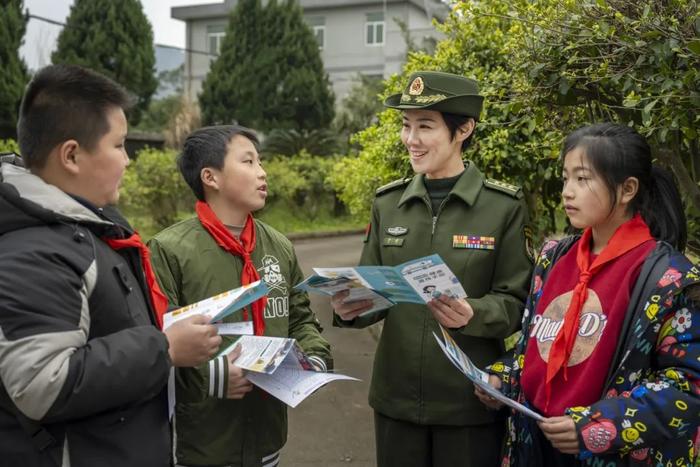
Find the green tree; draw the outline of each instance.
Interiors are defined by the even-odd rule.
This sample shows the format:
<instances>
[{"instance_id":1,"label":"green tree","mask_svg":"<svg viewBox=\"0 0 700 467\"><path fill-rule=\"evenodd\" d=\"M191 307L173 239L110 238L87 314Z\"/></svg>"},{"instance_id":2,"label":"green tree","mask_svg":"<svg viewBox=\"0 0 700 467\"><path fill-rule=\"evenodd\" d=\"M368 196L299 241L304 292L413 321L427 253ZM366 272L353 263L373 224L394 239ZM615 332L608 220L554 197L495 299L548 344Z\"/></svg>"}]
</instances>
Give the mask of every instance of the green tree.
<instances>
[{"instance_id":1,"label":"green tree","mask_svg":"<svg viewBox=\"0 0 700 467\"><path fill-rule=\"evenodd\" d=\"M141 3L137 0L76 0L66 21L66 26L59 35L57 49L52 55L52 63L65 63L81 65L103 73L126 87L136 98L137 104L129 115L131 123L137 124L143 111L147 109L151 98L158 84L155 78L155 57L152 28L145 15Z\"/></svg>"},{"instance_id":2,"label":"green tree","mask_svg":"<svg viewBox=\"0 0 700 467\"><path fill-rule=\"evenodd\" d=\"M0 5L0 110L0 138L15 138L18 110L24 87L28 79L26 67L19 55L19 51L26 29L27 18L23 13L23 0L1 0Z\"/></svg>"},{"instance_id":3,"label":"green tree","mask_svg":"<svg viewBox=\"0 0 700 467\"><path fill-rule=\"evenodd\" d=\"M497 3L470 0L455 4L452 14L440 28L447 38L438 44L435 54L412 53L402 74L387 81L384 96L399 91L410 73L419 69L435 69L462 74L478 80L486 97L482 119L477 126L475 144L467 155L488 175L523 186L533 219L539 224L541 234L555 230L560 196L559 170L557 160L563 136L577 127L606 119L633 124L647 137L658 160L672 169L690 206L689 232L696 249L700 244L697 239L700 198L699 174L700 72L700 23L698 2L694 0L642 1L632 3L626 0L509 0ZM374 189L381 184L410 173L410 168L398 139L400 124L398 111L386 111L379 115L379 122L358 134L355 140L363 148L357 157L343 159L335 168L332 180L342 199L357 217L367 216Z\"/></svg>"},{"instance_id":4,"label":"green tree","mask_svg":"<svg viewBox=\"0 0 700 467\"><path fill-rule=\"evenodd\" d=\"M633 2L625 0L550 1L550 7L542 10L526 9L515 11L511 20L530 25L516 54L516 62L528 66L529 85L521 91L524 96L528 96L531 106L551 108L560 113L562 108L576 108L585 112L585 121L611 120L633 125L646 136L658 161L673 171L688 202L690 225L691 246L700 250L698 231L700 224L700 63L700 3L694 0L644 0Z\"/></svg>"},{"instance_id":5,"label":"green tree","mask_svg":"<svg viewBox=\"0 0 700 467\"><path fill-rule=\"evenodd\" d=\"M271 34L267 35L269 41L266 45L267 53L275 57L274 80L270 82L269 92L265 93L266 98L263 113L264 120L269 123L266 129L283 128L310 130L329 127L334 117L334 96L331 90L329 80L321 59L318 44L311 30L305 22L301 8L296 0L271 0L266 7L266 16Z\"/></svg>"},{"instance_id":6,"label":"green tree","mask_svg":"<svg viewBox=\"0 0 700 467\"><path fill-rule=\"evenodd\" d=\"M383 81L380 77L365 75L358 75L348 94L342 101L333 123L333 128L338 134L343 136L345 140L349 140L352 135L366 128L377 121L376 114L382 110L382 103L380 96L384 89Z\"/></svg>"},{"instance_id":7,"label":"green tree","mask_svg":"<svg viewBox=\"0 0 700 467\"><path fill-rule=\"evenodd\" d=\"M240 0L230 15L225 37L221 45L220 55L212 64L203 86L199 99L203 122L207 124L238 122L248 126L259 126L261 113L258 105L262 97L260 83L263 77L258 75L260 65L269 61L271 57L258 55L265 38L263 11L260 0Z\"/></svg>"},{"instance_id":8,"label":"green tree","mask_svg":"<svg viewBox=\"0 0 700 467\"><path fill-rule=\"evenodd\" d=\"M295 0L276 1L272 0L263 8L259 0L241 0L231 14L219 57L213 64L204 84L200 100L204 122L208 124L236 121L263 131L281 128L285 129L308 130L328 127L334 116L333 98L327 75L324 71L317 44L309 27L304 22L301 9Z\"/></svg>"},{"instance_id":9,"label":"green tree","mask_svg":"<svg viewBox=\"0 0 700 467\"><path fill-rule=\"evenodd\" d=\"M139 131L160 133L166 129L171 121L174 114L177 113L181 106L182 96L176 94L158 99L152 99L146 112L143 113L138 125L131 126L132 129Z\"/></svg>"}]
</instances>

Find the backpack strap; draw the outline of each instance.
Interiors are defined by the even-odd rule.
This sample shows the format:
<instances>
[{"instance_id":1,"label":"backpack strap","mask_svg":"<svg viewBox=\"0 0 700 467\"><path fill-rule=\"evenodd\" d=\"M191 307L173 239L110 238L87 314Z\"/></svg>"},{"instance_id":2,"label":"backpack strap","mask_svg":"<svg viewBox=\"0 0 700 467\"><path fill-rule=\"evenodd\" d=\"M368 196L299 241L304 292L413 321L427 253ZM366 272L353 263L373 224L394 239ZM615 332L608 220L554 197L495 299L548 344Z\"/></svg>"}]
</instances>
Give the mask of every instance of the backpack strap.
<instances>
[{"instance_id":1,"label":"backpack strap","mask_svg":"<svg viewBox=\"0 0 700 467\"><path fill-rule=\"evenodd\" d=\"M639 302L650 296L657 287L658 278L659 280L669 267L668 256L664 254L665 245L658 241L656 248L644 261L637 280L629 298L629 301L622 327L623 334L617 340L623 344L617 346L606 377L604 388L609 387L614 374L617 369L616 363L622 358L622 352L629 348L630 342L634 335L631 323L635 316Z\"/></svg>"}]
</instances>

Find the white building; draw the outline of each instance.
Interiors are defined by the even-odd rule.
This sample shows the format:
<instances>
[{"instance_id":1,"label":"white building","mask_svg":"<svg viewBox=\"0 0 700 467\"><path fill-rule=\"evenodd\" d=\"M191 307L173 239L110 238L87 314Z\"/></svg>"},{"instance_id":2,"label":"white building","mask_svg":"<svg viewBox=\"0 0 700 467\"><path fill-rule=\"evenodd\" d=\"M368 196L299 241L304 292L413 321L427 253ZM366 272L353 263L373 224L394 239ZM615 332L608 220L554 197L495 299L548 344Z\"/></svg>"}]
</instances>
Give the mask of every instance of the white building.
<instances>
[{"instance_id":1,"label":"white building","mask_svg":"<svg viewBox=\"0 0 700 467\"><path fill-rule=\"evenodd\" d=\"M322 59L338 101L344 97L350 89L357 74L385 77L400 71L406 57L407 46L399 24L404 24L412 40L419 45L427 38L440 38L432 23L433 18L443 20L449 12L448 7L439 0L299 0L305 19L314 32L319 43ZM237 0L226 0L222 3L175 7L171 8L171 17L186 22L186 53L184 74L186 94L193 99L201 92L202 83L219 49L226 30L229 12L237 5ZM203 54L195 51L206 51L211 55Z\"/></svg>"}]
</instances>

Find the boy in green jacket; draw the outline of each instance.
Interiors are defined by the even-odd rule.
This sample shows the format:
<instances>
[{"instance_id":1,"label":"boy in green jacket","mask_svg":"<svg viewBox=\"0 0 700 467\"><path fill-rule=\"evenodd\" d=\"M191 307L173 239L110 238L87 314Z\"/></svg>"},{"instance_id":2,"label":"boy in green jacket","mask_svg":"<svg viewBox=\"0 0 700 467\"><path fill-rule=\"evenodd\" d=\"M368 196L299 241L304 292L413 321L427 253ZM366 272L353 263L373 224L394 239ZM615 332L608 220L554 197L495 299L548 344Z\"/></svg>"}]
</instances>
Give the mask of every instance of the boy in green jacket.
<instances>
[{"instance_id":1,"label":"boy in green jacket","mask_svg":"<svg viewBox=\"0 0 700 467\"><path fill-rule=\"evenodd\" d=\"M187 139L178 161L180 171L197 198L196 217L178 223L157 234L149 244L158 281L172 304L184 306L262 278L269 289L268 296L226 318L226 322L247 321L256 335L295 338L319 370L324 371L332 366L330 346L321 335L322 328L310 308L307 294L292 287L304 279L290 241L273 228L252 217L252 213L264 207L267 194L266 174L261 165L258 150L258 139L253 131L239 126L229 125L203 128L192 133ZM276 466L279 462L279 453L287 439L287 412L283 403L251 385L242 370L233 365L235 354L216 358L198 368L179 369L176 373L176 403L174 421L174 452L176 464L184 466ZM224 336L222 348L230 343L232 338Z\"/></svg>"}]
</instances>

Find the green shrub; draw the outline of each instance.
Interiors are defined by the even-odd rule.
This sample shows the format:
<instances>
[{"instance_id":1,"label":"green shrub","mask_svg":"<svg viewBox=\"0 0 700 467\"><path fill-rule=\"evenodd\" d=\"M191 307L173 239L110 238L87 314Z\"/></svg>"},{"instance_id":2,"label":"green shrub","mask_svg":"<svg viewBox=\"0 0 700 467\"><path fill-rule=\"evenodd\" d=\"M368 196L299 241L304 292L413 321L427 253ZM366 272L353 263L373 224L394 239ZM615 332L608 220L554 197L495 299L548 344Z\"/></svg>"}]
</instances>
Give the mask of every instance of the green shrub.
<instances>
[{"instance_id":1,"label":"green shrub","mask_svg":"<svg viewBox=\"0 0 700 467\"><path fill-rule=\"evenodd\" d=\"M176 151L172 150L159 150L147 148L138 152L136 159L132 161L125 174L122 183L120 206L127 217L131 219L137 229L155 232L172 224L178 220L180 211L191 211L194 203L194 197L178 171L175 163ZM135 220L140 218L141 222Z\"/></svg>"},{"instance_id":2,"label":"green shrub","mask_svg":"<svg viewBox=\"0 0 700 467\"><path fill-rule=\"evenodd\" d=\"M282 157L275 157L265 163L264 167L267 173L269 198L268 205L284 205L292 209L301 217L311 220L318 216L324 205L333 205L335 200L335 193L330 184L326 179L338 158L314 156L303 150L294 156Z\"/></svg>"},{"instance_id":3,"label":"green shrub","mask_svg":"<svg viewBox=\"0 0 700 467\"><path fill-rule=\"evenodd\" d=\"M335 131L323 128L310 130L280 129L273 130L267 135L263 141L263 145L262 152L266 154L286 156L292 156L304 151L312 155L322 156L337 153L340 146L340 140L338 135Z\"/></svg>"},{"instance_id":4,"label":"green shrub","mask_svg":"<svg viewBox=\"0 0 700 467\"><path fill-rule=\"evenodd\" d=\"M19 149L18 145L16 141L12 139L0 139L0 152L12 152L19 153Z\"/></svg>"}]
</instances>

